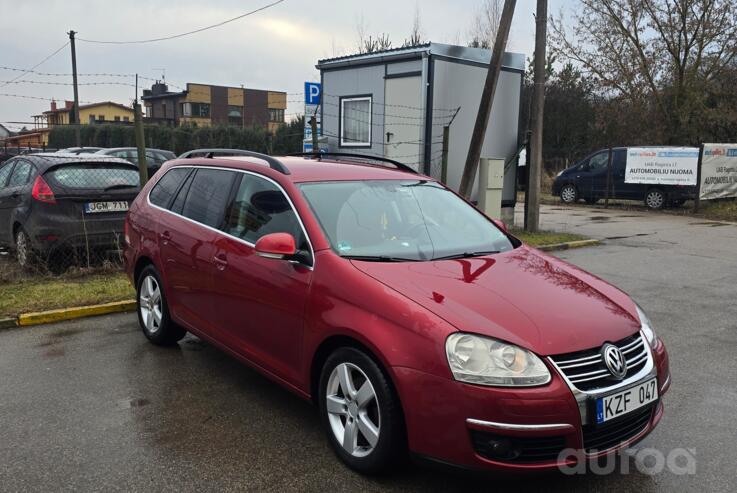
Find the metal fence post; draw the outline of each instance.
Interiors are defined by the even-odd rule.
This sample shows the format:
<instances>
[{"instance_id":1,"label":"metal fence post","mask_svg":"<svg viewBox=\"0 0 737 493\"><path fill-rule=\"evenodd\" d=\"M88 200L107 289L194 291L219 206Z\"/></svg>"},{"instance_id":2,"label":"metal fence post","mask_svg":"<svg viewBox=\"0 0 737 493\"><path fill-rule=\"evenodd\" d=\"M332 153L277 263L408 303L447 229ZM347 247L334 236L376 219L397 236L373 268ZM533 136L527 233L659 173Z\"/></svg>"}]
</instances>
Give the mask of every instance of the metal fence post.
<instances>
[{"instance_id":1,"label":"metal fence post","mask_svg":"<svg viewBox=\"0 0 737 493\"><path fill-rule=\"evenodd\" d=\"M607 173L606 179L605 208L608 208L609 204L610 192L611 185L612 155L612 149L610 146L608 149Z\"/></svg>"},{"instance_id":2,"label":"metal fence post","mask_svg":"<svg viewBox=\"0 0 737 493\"><path fill-rule=\"evenodd\" d=\"M696 194L694 200L694 212L698 212L700 205L701 181L702 169L702 165L704 149L704 143L702 142L699 148L699 154L697 164L697 175Z\"/></svg>"}]
</instances>

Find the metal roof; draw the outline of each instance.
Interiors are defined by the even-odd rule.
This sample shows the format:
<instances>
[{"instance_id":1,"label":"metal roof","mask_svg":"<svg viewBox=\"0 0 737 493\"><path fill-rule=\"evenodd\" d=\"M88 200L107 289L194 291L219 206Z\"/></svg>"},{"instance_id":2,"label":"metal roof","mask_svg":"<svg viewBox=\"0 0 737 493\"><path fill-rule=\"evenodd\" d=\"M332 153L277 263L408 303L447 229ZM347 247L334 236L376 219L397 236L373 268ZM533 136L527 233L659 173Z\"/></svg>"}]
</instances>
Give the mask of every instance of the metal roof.
<instances>
[{"instance_id":1,"label":"metal roof","mask_svg":"<svg viewBox=\"0 0 737 493\"><path fill-rule=\"evenodd\" d=\"M346 66L357 66L384 61L388 62L408 58L418 58L424 55L431 56L441 56L465 61L488 64L491 58L491 50L487 49L437 43L428 43L420 45L396 48L371 53L355 54L319 60L315 68L322 69L334 68ZM519 53L505 52L502 59L502 66L511 69L525 71L525 54Z\"/></svg>"}]
</instances>

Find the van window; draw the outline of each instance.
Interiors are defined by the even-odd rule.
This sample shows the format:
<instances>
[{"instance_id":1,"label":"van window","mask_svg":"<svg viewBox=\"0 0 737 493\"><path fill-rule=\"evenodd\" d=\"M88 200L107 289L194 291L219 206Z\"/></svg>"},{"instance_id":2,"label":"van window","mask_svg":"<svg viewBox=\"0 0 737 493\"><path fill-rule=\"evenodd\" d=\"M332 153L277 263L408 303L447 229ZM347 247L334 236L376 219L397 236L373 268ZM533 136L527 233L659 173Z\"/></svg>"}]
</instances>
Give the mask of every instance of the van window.
<instances>
[{"instance_id":1,"label":"van window","mask_svg":"<svg viewBox=\"0 0 737 493\"><path fill-rule=\"evenodd\" d=\"M226 233L249 242L254 243L264 235L279 232L289 233L294 237L298 248L302 250L307 250L308 246L296 214L283 192L275 185L269 181L249 174L243 174L242 180L236 193L226 212L225 221L222 229Z\"/></svg>"},{"instance_id":2,"label":"van window","mask_svg":"<svg viewBox=\"0 0 737 493\"><path fill-rule=\"evenodd\" d=\"M182 210L182 215L205 225L216 228L220 226L235 174L234 172L224 170L199 168L196 172L188 191Z\"/></svg>"},{"instance_id":3,"label":"van window","mask_svg":"<svg viewBox=\"0 0 737 493\"><path fill-rule=\"evenodd\" d=\"M171 202L172 198L179 188L184 179L191 170L191 168L173 168L168 171L156 184L152 189L149 195L149 199L151 203L160 207L167 208Z\"/></svg>"},{"instance_id":4,"label":"van window","mask_svg":"<svg viewBox=\"0 0 737 493\"><path fill-rule=\"evenodd\" d=\"M592 156L589 162L589 170L594 171L604 169L606 169L608 162L608 151L606 152L601 152Z\"/></svg>"},{"instance_id":5,"label":"van window","mask_svg":"<svg viewBox=\"0 0 737 493\"><path fill-rule=\"evenodd\" d=\"M615 171L624 171L626 167L626 152L624 149L620 149L613 152L612 165L612 169Z\"/></svg>"}]
</instances>

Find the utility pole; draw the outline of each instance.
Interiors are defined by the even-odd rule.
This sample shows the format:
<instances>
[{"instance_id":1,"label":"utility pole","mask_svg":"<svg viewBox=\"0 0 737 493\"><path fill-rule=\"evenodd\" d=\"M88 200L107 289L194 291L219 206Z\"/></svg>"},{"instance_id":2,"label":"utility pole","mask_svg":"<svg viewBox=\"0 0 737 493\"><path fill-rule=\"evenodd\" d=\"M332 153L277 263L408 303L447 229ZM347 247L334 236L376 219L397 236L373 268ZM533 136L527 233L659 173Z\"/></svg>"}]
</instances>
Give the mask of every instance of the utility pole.
<instances>
[{"instance_id":1,"label":"utility pole","mask_svg":"<svg viewBox=\"0 0 737 493\"><path fill-rule=\"evenodd\" d=\"M72 112L70 112L70 123L75 125L75 129L76 143L78 147L81 147L81 138L79 108L78 85L76 59L75 36L76 32L74 30L70 30L68 34L70 41L72 64L73 85L74 101L74 107Z\"/></svg>"},{"instance_id":2,"label":"utility pole","mask_svg":"<svg viewBox=\"0 0 737 493\"><path fill-rule=\"evenodd\" d=\"M316 115L318 106L316 104L315 110L309 121L311 127L312 141L312 149L313 153L319 153L319 139L317 125L317 119Z\"/></svg>"},{"instance_id":3,"label":"utility pole","mask_svg":"<svg viewBox=\"0 0 737 493\"><path fill-rule=\"evenodd\" d=\"M478 168L481 151L487 127L497 83L501 67L501 63L508 37L516 3L516 0L505 0L497 33L481 98L462 177L459 191L462 196L469 198L473 184Z\"/></svg>"},{"instance_id":4,"label":"utility pole","mask_svg":"<svg viewBox=\"0 0 737 493\"><path fill-rule=\"evenodd\" d=\"M138 165L139 169L140 187L142 188L148 180L148 175L146 157L146 153L142 115L141 109L136 92L136 95L134 101L134 129L137 151ZM138 74L136 74L136 88L138 85Z\"/></svg>"},{"instance_id":5,"label":"utility pole","mask_svg":"<svg viewBox=\"0 0 737 493\"><path fill-rule=\"evenodd\" d=\"M542 164L543 129L546 51L547 13L547 0L537 0L536 19L536 30L534 64L534 85L532 109L533 122L530 146L531 154L527 192L528 196L525 212L525 226L528 231L536 233L539 229L539 217Z\"/></svg>"}]
</instances>

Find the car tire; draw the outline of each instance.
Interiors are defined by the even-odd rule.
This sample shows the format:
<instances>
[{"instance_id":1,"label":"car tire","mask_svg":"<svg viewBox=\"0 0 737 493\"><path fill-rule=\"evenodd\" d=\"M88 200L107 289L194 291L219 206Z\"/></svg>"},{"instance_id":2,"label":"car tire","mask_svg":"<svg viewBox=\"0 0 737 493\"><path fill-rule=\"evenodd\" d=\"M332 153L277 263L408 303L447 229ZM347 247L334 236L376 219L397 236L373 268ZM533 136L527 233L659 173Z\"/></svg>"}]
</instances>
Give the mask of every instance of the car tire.
<instances>
[{"instance_id":1,"label":"car tire","mask_svg":"<svg viewBox=\"0 0 737 493\"><path fill-rule=\"evenodd\" d=\"M16 259L20 267L24 269L30 269L36 266L37 262L37 256L32 246L28 233L20 226L15 233L15 247Z\"/></svg>"},{"instance_id":2,"label":"car tire","mask_svg":"<svg viewBox=\"0 0 737 493\"><path fill-rule=\"evenodd\" d=\"M159 274L153 266L149 265L143 269L137 280L136 292L138 320L144 334L153 344L164 346L173 345L186 335L186 330L174 323L169 314L162 283Z\"/></svg>"},{"instance_id":3,"label":"car tire","mask_svg":"<svg viewBox=\"0 0 737 493\"><path fill-rule=\"evenodd\" d=\"M577 202L579 198L577 188L571 184L567 184L562 187L560 193L560 197L562 202L567 204L571 204Z\"/></svg>"},{"instance_id":4,"label":"car tire","mask_svg":"<svg viewBox=\"0 0 737 493\"><path fill-rule=\"evenodd\" d=\"M351 347L345 347L337 350L328 357L322 369L319 385L319 403L321 419L330 443L338 457L351 468L363 474L380 474L390 470L397 465L406 454L406 443L403 417L399 400L394 389L385 374L373 359L362 351Z\"/></svg>"},{"instance_id":5,"label":"car tire","mask_svg":"<svg viewBox=\"0 0 737 493\"><path fill-rule=\"evenodd\" d=\"M660 189L656 188L648 189L644 199L644 204L650 209L656 210L661 209L665 206L666 201L666 197L664 192Z\"/></svg>"}]
</instances>

